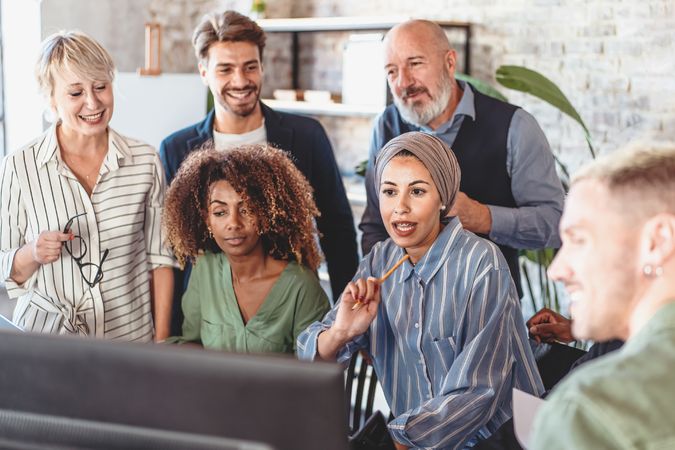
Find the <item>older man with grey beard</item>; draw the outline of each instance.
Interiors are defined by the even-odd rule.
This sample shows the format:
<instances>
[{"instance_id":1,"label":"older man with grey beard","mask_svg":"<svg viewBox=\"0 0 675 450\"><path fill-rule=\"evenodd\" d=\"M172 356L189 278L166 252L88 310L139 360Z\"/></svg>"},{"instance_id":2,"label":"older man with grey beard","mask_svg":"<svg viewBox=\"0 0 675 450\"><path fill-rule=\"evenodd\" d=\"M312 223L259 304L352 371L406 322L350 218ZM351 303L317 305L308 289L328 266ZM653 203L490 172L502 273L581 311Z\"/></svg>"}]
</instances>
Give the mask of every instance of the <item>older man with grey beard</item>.
<instances>
[{"instance_id":1,"label":"older man with grey beard","mask_svg":"<svg viewBox=\"0 0 675 450\"><path fill-rule=\"evenodd\" d=\"M562 212L564 192L555 170L554 159L545 135L533 117L522 109L478 93L470 84L455 80L456 55L442 29L435 23L422 20L404 22L390 30L385 38L385 70L394 101L379 117L372 136L366 184L368 203L361 222L363 254L367 254L376 242L386 239L387 235L379 211L378 196L372 181L372 169L379 150L392 138L409 131L423 131L437 136L446 142L456 154L462 173L459 197L448 216L458 216L465 229L494 241L504 254L519 291L518 250L560 246L558 224Z\"/></svg>"}]
</instances>

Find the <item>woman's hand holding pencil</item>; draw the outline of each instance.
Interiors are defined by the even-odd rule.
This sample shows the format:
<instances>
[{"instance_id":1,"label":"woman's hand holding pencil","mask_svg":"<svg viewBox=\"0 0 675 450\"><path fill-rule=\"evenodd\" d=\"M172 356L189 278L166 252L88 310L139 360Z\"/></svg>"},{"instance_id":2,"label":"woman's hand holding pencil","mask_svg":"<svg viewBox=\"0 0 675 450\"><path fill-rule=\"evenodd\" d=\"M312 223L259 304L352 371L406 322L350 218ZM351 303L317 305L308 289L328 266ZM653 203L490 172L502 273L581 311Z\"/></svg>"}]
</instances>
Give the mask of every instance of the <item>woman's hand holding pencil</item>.
<instances>
[{"instance_id":1,"label":"woman's hand holding pencil","mask_svg":"<svg viewBox=\"0 0 675 450\"><path fill-rule=\"evenodd\" d=\"M349 283L343 292L333 325L327 330L319 334L318 345L318 353L321 358L327 360L335 360L336 352L345 344L356 337L365 333L376 316L380 300L380 284L385 280L402 264L408 259L410 255L406 255L380 278L371 277L358 279Z\"/></svg>"},{"instance_id":2,"label":"woman's hand holding pencil","mask_svg":"<svg viewBox=\"0 0 675 450\"><path fill-rule=\"evenodd\" d=\"M382 276L376 280L378 284L382 284L388 277L392 275L397 268L407 260L408 260L411 255L407 254L402 258L393 266ZM358 310L364 304L357 299L357 302L352 306L352 310Z\"/></svg>"}]
</instances>

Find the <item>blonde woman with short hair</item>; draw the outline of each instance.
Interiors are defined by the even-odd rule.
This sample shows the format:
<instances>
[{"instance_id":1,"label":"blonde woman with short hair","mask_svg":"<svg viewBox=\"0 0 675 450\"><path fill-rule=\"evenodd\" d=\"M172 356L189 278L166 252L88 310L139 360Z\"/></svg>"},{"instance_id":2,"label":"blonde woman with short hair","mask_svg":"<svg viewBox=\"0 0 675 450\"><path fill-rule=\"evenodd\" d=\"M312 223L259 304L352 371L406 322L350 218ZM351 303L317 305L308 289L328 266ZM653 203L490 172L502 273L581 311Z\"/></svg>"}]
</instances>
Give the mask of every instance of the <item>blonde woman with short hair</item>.
<instances>
[{"instance_id":1,"label":"blonde woman with short hair","mask_svg":"<svg viewBox=\"0 0 675 450\"><path fill-rule=\"evenodd\" d=\"M165 178L158 155L152 147L119 134L109 127L114 105L113 84L115 66L108 52L95 40L78 31L61 31L43 40L35 74L56 120L41 136L5 158L0 169L0 268L10 296L18 299L12 320L24 329L37 332L85 335L110 339L148 341L164 339L168 334L173 283L172 267L175 263L171 252L163 245L160 230Z\"/></svg>"}]
</instances>

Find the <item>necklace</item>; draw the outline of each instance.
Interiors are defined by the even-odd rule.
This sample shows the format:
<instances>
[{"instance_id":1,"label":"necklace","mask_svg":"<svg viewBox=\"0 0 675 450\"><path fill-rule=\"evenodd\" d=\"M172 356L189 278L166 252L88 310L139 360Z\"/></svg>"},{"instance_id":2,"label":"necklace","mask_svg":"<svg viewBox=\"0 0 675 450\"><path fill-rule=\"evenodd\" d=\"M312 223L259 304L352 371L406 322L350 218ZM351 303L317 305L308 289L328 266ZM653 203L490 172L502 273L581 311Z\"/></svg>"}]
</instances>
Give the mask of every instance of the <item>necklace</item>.
<instances>
[{"instance_id":1,"label":"necklace","mask_svg":"<svg viewBox=\"0 0 675 450\"><path fill-rule=\"evenodd\" d=\"M80 176L89 181L92 176L100 171L100 164L94 167L91 171L86 174L78 173L74 168L76 166L75 162L71 156L66 157L65 152L62 152L62 157L64 161L68 166L73 173ZM82 166L82 164L79 165Z\"/></svg>"}]
</instances>

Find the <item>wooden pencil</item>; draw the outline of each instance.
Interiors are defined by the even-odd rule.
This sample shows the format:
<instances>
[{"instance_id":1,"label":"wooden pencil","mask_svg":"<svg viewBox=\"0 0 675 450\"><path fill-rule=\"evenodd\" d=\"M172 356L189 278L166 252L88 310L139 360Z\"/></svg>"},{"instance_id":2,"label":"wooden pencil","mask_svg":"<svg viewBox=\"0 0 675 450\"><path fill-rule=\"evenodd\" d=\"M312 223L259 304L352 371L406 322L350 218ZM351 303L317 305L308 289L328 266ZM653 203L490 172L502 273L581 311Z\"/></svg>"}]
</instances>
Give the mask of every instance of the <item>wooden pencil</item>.
<instances>
[{"instance_id":1,"label":"wooden pencil","mask_svg":"<svg viewBox=\"0 0 675 450\"><path fill-rule=\"evenodd\" d=\"M407 260L411 257L408 253L402 258L382 276L376 280L380 285L389 277L393 274L395 270ZM358 301L350 308L353 310L358 310L364 304Z\"/></svg>"}]
</instances>

